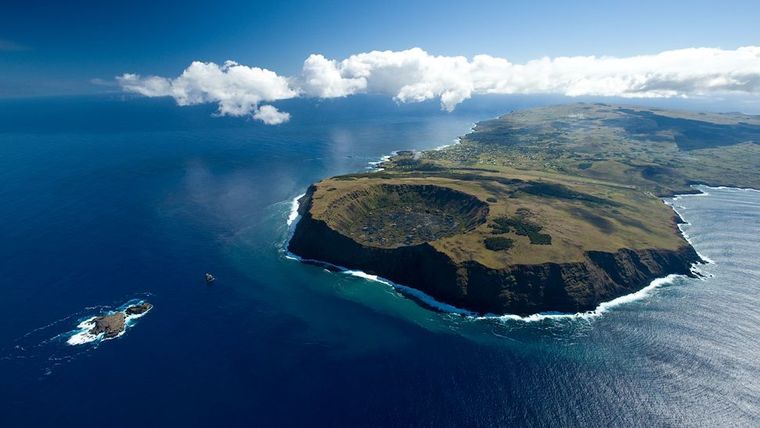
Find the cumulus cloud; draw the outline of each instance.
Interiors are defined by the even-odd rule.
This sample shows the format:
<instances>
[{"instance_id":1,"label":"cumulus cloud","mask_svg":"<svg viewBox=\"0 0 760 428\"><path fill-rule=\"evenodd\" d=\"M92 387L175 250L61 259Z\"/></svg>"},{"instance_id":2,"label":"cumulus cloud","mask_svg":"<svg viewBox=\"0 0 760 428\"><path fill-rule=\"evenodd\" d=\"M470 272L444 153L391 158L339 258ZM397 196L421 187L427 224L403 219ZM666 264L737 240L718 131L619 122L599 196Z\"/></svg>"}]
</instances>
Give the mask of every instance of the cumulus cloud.
<instances>
[{"instance_id":1,"label":"cumulus cloud","mask_svg":"<svg viewBox=\"0 0 760 428\"><path fill-rule=\"evenodd\" d=\"M281 112L275 107L271 105L262 105L253 115L254 118L260 120L266 124L273 125L280 124L286 122L290 119L290 114L286 112Z\"/></svg>"},{"instance_id":2,"label":"cumulus cloud","mask_svg":"<svg viewBox=\"0 0 760 428\"><path fill-rule=\"evenodd\" d=\"M334 60L328 60L324 56L317 54L313 54L308 57L304 63L300 83L301 90L305 95L322 98L344 97L366 89L367 85L366 77L362 76L354 77L346 77L346 73L341 70L342 67Z\"/></svg>"},{"instance_id":3,"label":"cumulus cloud","mask_svg":"<svg viewBox=\"0 0 760 428\"><path fill-rule=\"evenodd\" d=\"M438 98L443 109L450 111L463 101L477 94L558 94L570 96L663 97L713 96L728 94L760 96L760 47L750 46L731 50L712 48L693 48L667 51L657 54L626 57L606 57L586 56L542 58L515 65L505 58L482 55L472 57L432 55L418 48L401 51L375 51L356 54L341 60L330 59L318 54L311 55L305 61L300 75L287 78L265 69L244 66L230 61L221 66L213 63L193 62L179 77L172 79L153 76L143 77L133 74L125 74L117 78L123 89L147 96L171 96L181 105L217 102L220 114L239 116L250 114L255 118L270 124L284 123L290 116L272 106L259 104L300 96L324 98L343 97L359 93L387 94L399 102L418 102Z\"/></svg>"},{"instance_id":4,"label":"cumulus cloud","mask_svg":"<svg viewBox=\"0 0 760 428\"><path fill-rule=\"evenodd\" d=\"M218 104L218 113L222 115L241 116L253 113L253 117L271 124L281 123L290 117L285 113L280 113L273 106L267 105L259 106L263 102L269 102L296 97L299 93L290 87L288 80L272 71L256 67L249 67L228 61L221 65L194 61L179 77L172 79L155 76L142 77L135 74L124 74L116 78L124 90L150 97L172 96L179 105L183 106L214 102Z\"/></svg>"}]
</instances>

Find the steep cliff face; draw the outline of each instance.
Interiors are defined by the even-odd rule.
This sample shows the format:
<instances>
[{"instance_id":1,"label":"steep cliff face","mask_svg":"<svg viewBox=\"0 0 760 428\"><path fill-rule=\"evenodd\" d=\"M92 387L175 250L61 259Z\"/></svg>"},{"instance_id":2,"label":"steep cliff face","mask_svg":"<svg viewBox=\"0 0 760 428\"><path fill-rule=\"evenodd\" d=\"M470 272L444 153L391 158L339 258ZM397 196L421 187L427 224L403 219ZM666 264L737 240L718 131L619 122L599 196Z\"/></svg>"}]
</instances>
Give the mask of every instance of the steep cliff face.
<instances>
[{"instance_id":1,"label":"steep cliff face","mask_svg":"<svg viewBox=\"0 0 760 428\"><path fill-rule=\"evenodd\" d=\"M473 261L457 263L428 243L386 248L362 244L330 227L326 222L311 215L312 197L316 188L311 187L301 201L299 211L302 217L297 225L289 245L290 251L304 258L318 260L353 269L358 269L420 290L443 302L480 313L505 314L509 313L522 315L550 311L572 312L592 310L600 303L641 289L657 278L670 274L690 274L690 266L701 259L688 244L676 250L647 249L639 250L621 249L614 253L587 251L582 262L527 265L515 265L502 269L492 269Z\"/></svg>"}]
</instances>

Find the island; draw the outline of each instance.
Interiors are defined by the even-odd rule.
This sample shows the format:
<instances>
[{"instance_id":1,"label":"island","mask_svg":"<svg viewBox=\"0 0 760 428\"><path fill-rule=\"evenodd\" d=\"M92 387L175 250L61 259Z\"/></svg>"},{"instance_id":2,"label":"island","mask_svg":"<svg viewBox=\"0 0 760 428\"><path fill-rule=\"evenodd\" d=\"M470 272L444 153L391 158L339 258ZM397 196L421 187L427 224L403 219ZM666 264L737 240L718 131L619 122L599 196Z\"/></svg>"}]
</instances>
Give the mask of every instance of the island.
<instances>
[{"instance_id":1,"label":"island","mask_svg":"<svg viewBox=\"0 0 760 428\"><path fill-rule=\"evenodd\" d=\"M692 265L703 261L679 231L680 218L661 198L698 191L691 186L699 184L760 188L760 117L738 114L700 113L617 105L580 103L519 111L479 123L459 143L440 150L399 152L382 164L380 170L332 177L311 185L299 202L299 219L287 249L302 258L366 272L421 291L442 302L481 314L519 314L589 311L604 302L639 290L657 278L672 274L692 275Z\"/></svg>"},{"instance_id":2,"label":"island","mask_svg":"<svg viewBox=\"0 0 760 428\"><path fill-rule=\"evenodd\" d=\"M125 329L127 316L139 316L149 311L152 307L151 303L143 302L141 303L129 306L122 311L117 311L111 314L95 317L92 322L94 326L87 332L91 335L98 336L102 334L104 339L110 339L119 336Z\"/></svg>"}]
</instances>

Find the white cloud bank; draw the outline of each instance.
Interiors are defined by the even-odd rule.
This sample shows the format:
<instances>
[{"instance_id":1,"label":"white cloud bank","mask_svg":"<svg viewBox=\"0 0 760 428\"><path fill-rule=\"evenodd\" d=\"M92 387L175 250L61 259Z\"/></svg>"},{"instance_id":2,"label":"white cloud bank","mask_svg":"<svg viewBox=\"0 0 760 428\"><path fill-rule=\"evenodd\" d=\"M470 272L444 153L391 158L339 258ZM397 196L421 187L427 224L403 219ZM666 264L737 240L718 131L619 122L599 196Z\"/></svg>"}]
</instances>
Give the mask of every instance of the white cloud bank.
<instances>
[{"instance_id":1,"label":"white cloud bank","mask_svg":"<svg viewBox=\"0 0 760 428\"><path fill-rule=\"evenodd\" d=\"M148 96L172 96L180 106L216 102L221 115L243 116L249 115L268 124L279 124L289 120L289 115L266 103L296 97L336 98L359 93L379 93L391 96L399 102L416 102L439 98L442 108L450 111L463 101L477 94L558 94L570 96L664 97L720 96L729 94L760 97L760 46L749 46L731 50L712 48L693 48L667 51L657 54L618 58L587 56L543 58L515 65L506 59L485 55L477 55L470 59L460 56L434 56L418 48L401 51L375 51L357 54L339 61L315 54L308 57L299 76L283 77L270 70L242 65L229 61L220 66L214 63L194 62L177 78L124 74L117 79L124 90Z\"/></svg>"},{"instance_id":2,"label":"white cloud bank","mask_svg":"<svg viewBox=\"0 0 760 428\"><path fill-rule=\"evenodd\" d=\"M116 78L124 90L141 94L149 97L172 96L180 106L184 106L212 102L218 103L218 113L222 115L241 116L251 114L257 119L269 124L278 124L289 120L289 114L280 112L274 106L268 105L258 106L263 102L268 102L296 97L300 93L291 87L287 79L269 70L256 67L247 67L228 60L221 66L214 63L206 63L195 61L178 77L173 79L155 76L143 77L133 74L125 74Z\"/></svg>"}]
</instances>

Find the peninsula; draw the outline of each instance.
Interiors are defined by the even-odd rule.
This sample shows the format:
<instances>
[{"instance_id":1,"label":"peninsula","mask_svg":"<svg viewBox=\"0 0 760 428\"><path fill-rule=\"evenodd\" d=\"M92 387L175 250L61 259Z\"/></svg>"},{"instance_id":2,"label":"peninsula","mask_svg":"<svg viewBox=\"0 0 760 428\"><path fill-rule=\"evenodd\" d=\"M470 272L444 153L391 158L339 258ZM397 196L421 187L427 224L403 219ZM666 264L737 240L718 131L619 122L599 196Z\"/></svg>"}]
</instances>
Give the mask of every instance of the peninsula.
<instances>
[{"instance_id":1,"label":"peninsula","mask_svg":"<svg viewBox=\"0 0 760 428\"><path fill-rule=\"evenodd\" d=\"M519 111L480 123L457 144L438 151L400 152L381 165L382 171L336 176L311 185L299 205L300 220L289 243L289 250L302 257L371 273L422 291L443 302L479 313L527 315L542 312L574 312L591 310L600 303L639 290L656 278L671 274L691 275L691 266L701 259L676 227L680 219L660 198L693 191L693 183L760 188L760 117L737 114L696 113L627 106L582 103Z\"/></svg>"}]
</instances>

